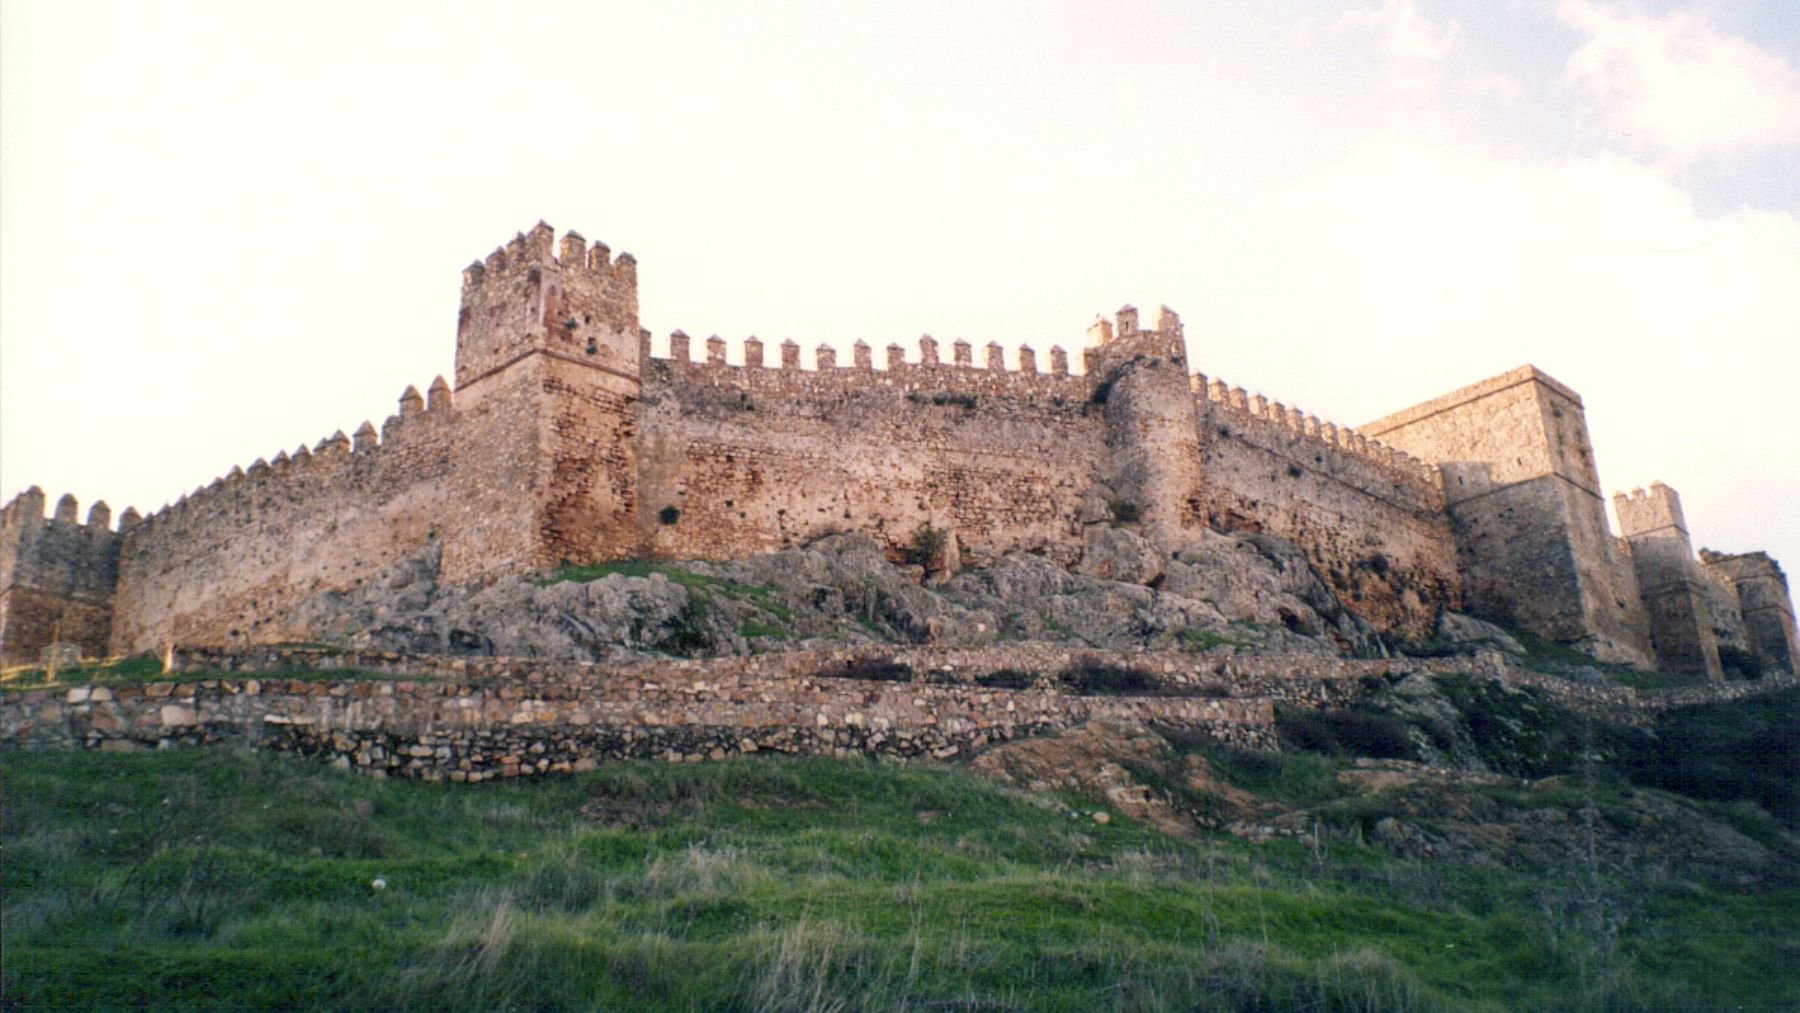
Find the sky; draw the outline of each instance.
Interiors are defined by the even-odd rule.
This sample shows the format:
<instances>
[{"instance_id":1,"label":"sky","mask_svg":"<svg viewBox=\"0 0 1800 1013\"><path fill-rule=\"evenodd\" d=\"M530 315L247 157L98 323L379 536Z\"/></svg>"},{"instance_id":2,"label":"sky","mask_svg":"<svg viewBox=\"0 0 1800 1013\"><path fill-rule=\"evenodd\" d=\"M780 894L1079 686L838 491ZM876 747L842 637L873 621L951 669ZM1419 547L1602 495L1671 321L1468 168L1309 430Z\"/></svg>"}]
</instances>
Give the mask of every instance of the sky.
<instances>
[{"instance_id":1,"label":"sky","mask_svg":"<svg viewBox=\"0 0 1800 1013\"><path fill-rule=\"evenodd\" d=\"M1789 0L1618 3L1605 0L1271 0L1241 3L798 3L120 2L0 0L0 501L30 486L148 512L232 469L392 413L402 389L451 372L461 268L541 219L638 257L642 319L661 349L670 330L768 342L914 344L919 336L1079 349L1087 322L1128 302L1182 313L1193 368L1345 425L1357 425L1529 361L1583 394L1602 483L1609 493L1662 480L1681 492L1696 548L1768 552L1800 566L1800 6Z\"/></svg>"}]
</instances>

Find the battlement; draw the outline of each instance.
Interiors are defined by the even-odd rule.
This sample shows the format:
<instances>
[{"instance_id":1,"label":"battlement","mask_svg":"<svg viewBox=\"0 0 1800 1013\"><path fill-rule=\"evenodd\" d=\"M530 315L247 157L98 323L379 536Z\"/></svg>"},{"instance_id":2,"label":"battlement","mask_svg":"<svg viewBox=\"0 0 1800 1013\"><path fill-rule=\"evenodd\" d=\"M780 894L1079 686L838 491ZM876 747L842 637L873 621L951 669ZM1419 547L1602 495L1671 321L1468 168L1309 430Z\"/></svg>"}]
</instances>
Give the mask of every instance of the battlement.
<instances>
[{"instance_id":1,"label":"battlement","mask_svg":"<svg viewBox=\"0 0 1800 1013\"><path fill-rule=\"evenodd\" d=\"M211 511L220 497L233 495L240 486L271 480L306 482L321 469L360 464L408 439L420 427L439 427L446 423L454 406L448 383L440 376L430 385L431 399L422 398L414 386L407 386L398 399L399 412L387 418L378 432L370 421L364 420L349 437L340 429L316 442L310 449L304 442L290 452L278 451L268 458L258 457L246 467L235 465L226 473L142 518L133 509L121 517L121 534L142 526L145 530L174 523L191 514Z\"/></svg>"},{"instance_id":2,"label":"battlement","mask_svg":"<svg viewBox=\"0 0 1800 1013\"><path fill-rule=\"evenodd\" d=\"M1141 326L1139 312L1135 306L1128 304L1116 311L1112 322L1097 316L1087 331L1090 345L1085 354L1087 372L1096 374L1115 369L1123 363L1139 358L1161 358L1181 367L1186 361L1184 332L1178 313L1166 306L1159 307L1155 327L1147 329Z\"/></svg>"},{"instance_id":3,"label":"battlement","mask_svg":"<svg viewBox=\"0 0 1800 1013\"><path fill-rule=\"evenodd\" d=\"M638 319L637 261L541 222L463 270L453 380L402 390L395 413L235 467L144 518L95 503L83 517L72 495L50 504L35 486L0 510L0 651L14 658L72 639L97 650L141 651L174 641L227 646L308 639L308 602L352 589L392 566L431 559L444 586L466 586L557 565L631 558L740 558L845 531L862 531L902 558L922 523L947 531L946 570L1024 551L1075 567L1111 517L1172 555L1218 530L1260 532L1290 540L1350 610L1387 634L1426 636L1442 609L1464 606L1572 644L1597 644L1630 661L1647 656L1646 600L1664 626L1695 625L1689 585L1723 586L1712 570L1733 575L1743 617L1766 616L1761 650L1768 658L1792 658L1791 611L1758 603L1786 602L1784 577L1767 557L1707 557L1707 579L1697 582L1678 498L1662 484L1615 499L1625 537L1615 544L1607 527L1579 395L1528 365L1355 429L1218 380L1190 374L1182 319L1165 305L1146 317L1128 304L1072 342L855 341L843 346L670 333L665 357L655 357ZM1717 672L1704 629L1695 626L1695 671Z\"/></svg>"},{"instance_id":4,"label":"battlement","mask_svg":"<svg viewBox=\"0 0 1800 1013\"><path fill-rule=\"evenodd\" d=\"M669 335L667 355L654 357L684 374L700 370L802 372L880 372L895 374L915 371L923 375L961 371L1029 377L1038 375L1071 376L1069 352L1060 345L1050 347L1044 369L1040 370L1036 349L1027 343L1014 349L1012 367L1007 366L1005 347L994 341L987 344L981 366L976 364L971 343L960 339L953 342L950 361L943 360L940 343L930 335L923 335L916 341L916 357L908 358L906 345L890 342L878 367L871 344L861 338L852 343L850 363L839 363L837 347L822 343L814 349L812 370L803 367L800 346L791 340L781 342L776 362L766 361L766 343L752 335L739 343L738 365L730 362L730 344L715 334L705 340L702 360L693 359L693 339L679 328Z\"/></svg>"},{"instance_id":5,"label":"battlement","mask_svg":"<svg viewBox=\"0 0 1800 1013\"><path fill-rule=\"evenodd\" d=\"M1637 488L1628 493L1616 493L1612 499L1623 537L1630 538L1661 534L1678 535L1685 540L1688 532L1678 493L1658 480L1647 489Z\"/></svg>"},{"instance_id":6,"label":"battlement","mask_svg":"<svg viewBox=\"0 0 1800 1013\"><path fill-rule=\"evenodd\" d=\"M96 656L105 654L121 533L113 530L111 510L103 501L92 504L83 522L75 496L62 495L48 517L44 492L34 485L0 508L0 664L36 663L47 650L64 651L72 644L79 655ZM135 519L135 511L127 511L121 520L124 528Z\"/></svg>"},{"instance_id":7,"label":"battlement","mask_svg":"<svg viewBox=\"0 0 1800 1013\"><path fill-rule=\"evenodd\" d=\"M80 519L79 502L73 494L66 494L59 498L53 514L46 518L46 496L41 488L34 485L17 495L0 509L0 529L8 530L21 529L34 522L39 525L63 525L98 533L114 533L112 510L104 501L97 501L90 506L85 520ZM137 522L138 516L136 509L128 508L120 517L120 532Z\"/></svg>"},{"instance_id":8,"label":"battlement","mask_svg":"<svg viewBox=\"0 0 1800 1013\"><path fill-rule=\"evenodd\" d=\"M616 280L636 289L636 259L626 251L615 260L611 256L611 250L604 242L595 241L590 245L580 233L570 229L557 243L553 227L541 221L527 233L520 232L509 243L495 248L485 259L471 262L463 271L463 288L465 295L490 284L501 284L517 275L549 269L565 274L581 273L597 279Z\"/></svg>"},{"instance_id":9,"label":"battlement","mask_svg":"<svg viewBox=\"0 0 1800 1013\"><path fill-rule=\"evenodd\" d=\"M1442 502L1442 477L1438 468L1353 429L1320 419L1311 413L1270 399L1265 396L1202 374L1192 374L1190 384L1197 400L1217 415L1236 420L1237 424L1258 423L1275 428L1290 438L1301 439L1371 465L1428 502Z\"/></svg>"},{"instance_id":10,"label":"battlement","mask_svg":"<svg viewBox=\"0 0 1800 1013\"><path fill-rule=\"evenodd\" d=\"M458 321L455 377L458 389L466 388L537 352L635 379L640 357L637 263L628 252L614 258L605 243L590 243L572 230L558 242L550 225L542 222L465 268Z\"/></svg>"}]
</instances>

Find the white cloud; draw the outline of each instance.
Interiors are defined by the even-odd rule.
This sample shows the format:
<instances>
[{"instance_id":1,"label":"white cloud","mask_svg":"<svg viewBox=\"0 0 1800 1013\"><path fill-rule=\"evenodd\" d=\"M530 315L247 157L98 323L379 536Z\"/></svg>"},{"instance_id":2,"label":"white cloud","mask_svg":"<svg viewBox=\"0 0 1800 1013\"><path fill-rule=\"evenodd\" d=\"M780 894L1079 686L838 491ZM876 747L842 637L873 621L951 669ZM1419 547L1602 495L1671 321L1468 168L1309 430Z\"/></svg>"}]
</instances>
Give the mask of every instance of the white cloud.
<instances>
[{"instance_id":1,"label":"white cloud","mask_svg":"<svg viewBox=\"0 0 1800 1013\"><path fill-rule=\"evenodd\" d=\"M1660 17L1583 0L1560 0L1557 13L1564 22L1587 36L1568 64L1569 80L1590 91L1608 128L1624 135L1632 146L1654 150L1679 160L1729 156L1758 148L1800 146L1800 71L1778 54L1719 31L1700 12L1676 11Z\"/></svg>"},{"instance_id":2,"label":"white cloud","mask_svg":"<svg viewBox=\"0 0 1800 1013\"><path fill-rule=\"evenodd\" d=\"M1420 13L1415 0L1383 0L1378 7L1349 9L1343 15L1343 23L1379 29L1383 35L1383 50L1390 56L1401 60L1428 63L1439 63L1455 48L1460 32L1459 26L1453 22L1441 27L1435 26Z\"/></svg>"}]
</instances>

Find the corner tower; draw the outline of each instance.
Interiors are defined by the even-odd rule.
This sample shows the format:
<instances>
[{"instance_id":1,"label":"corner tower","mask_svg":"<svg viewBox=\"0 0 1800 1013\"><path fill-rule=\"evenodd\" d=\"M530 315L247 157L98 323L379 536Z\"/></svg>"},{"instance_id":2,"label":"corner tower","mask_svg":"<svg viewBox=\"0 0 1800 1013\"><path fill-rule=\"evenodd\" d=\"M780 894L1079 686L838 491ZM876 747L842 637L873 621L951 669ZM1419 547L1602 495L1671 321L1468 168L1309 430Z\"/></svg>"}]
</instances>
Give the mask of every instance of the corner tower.
<instances>
[{"instance_id":1,"label":"corner tower","mask_svg":"<svg viewBox=\"0 0 1800 1013\"><path fill-rule=\"evenodd\" d=\"M1653 657L1645 614L1632 567L1609 532L1582 401L1574 391L1529 364L1360 427L1365 435L1440 467L1469 610L1482 618L1516 625L1550 639L1574 645L1602 660L1648 665Z\"/></svg>"},{"instance_id":2,"label":"corner tower","mask_svg":"<svg viewBox=\"0 0 1800 1013\"><path fill-rule=\"evenodd\" d=\"M1800 672L1800 635L1797 631L1794 610L1786 577L1778 563L1765 552L1726 554L1703 549L1699 552L1703 567L1729 584L1737 597L1749 647L1768 667L1790 673Z\"/></svg>"},{"instance_id":3,"label":"corner tower","mask_svg":"<svg viewBox=\"0 0 1800 1013\"><path fill-rule=\"evenodd\" d=\"M1116 327L1099 318L1090 326L1089 336L1098 346L1090 350L1089 372L1097 383L1096 399L1105 403L1106 442L1112 454L1105 478L1122 498L1140 507L1147 530L1164 550L1175 549L1204 527L1201 425L1187 375L1183 328L1175 311L1161 307L1154 330L1140 327L1137 308L1128 305L1117 312Z\"/></svg>"},{"instance_id":4,"label":"corner tower","mask_svg":"<svg viewBox=\"0 0 1800 1013\"><path fill-rule=\"evenodd\" d=\"M635 551L635 457L633 446L645 338L638 321L636 262L628 253L612 259L607 247L571 232L557 242L553 228L543 223L464 270L455 362L459 501L450 507L459 517L444 545L444 578L460 583L568 562L586 562L629 556Z\"/></svg>"},{"instance_id":5,"label":"corner tower","mask_svg":"<svg viewBox=\"0 0 1800 1013\"><path fill-rule=\"evenodd\" d=\"M1616 494L1613 501L1623 538L1628 548L1650 619L1652 640L1659 666L1665 670L1720 680L1722 675L1715 632L1707 617L1699 574L1679 497L1674 490L1657 481L1648 490L1638 489L1629 494Z\"/></svg>"}]
</instances>

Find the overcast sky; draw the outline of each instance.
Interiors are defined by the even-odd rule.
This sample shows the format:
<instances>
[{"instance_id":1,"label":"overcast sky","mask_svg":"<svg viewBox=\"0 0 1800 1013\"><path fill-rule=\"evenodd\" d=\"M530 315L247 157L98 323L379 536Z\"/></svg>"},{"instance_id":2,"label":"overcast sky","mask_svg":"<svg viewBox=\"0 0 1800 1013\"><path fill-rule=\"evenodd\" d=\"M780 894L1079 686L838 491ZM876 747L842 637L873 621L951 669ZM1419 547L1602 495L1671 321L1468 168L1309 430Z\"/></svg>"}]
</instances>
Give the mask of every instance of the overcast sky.
<instances>
[{"instance_id":1,"label":"overcast sky","mask_svg":"<svg viewBox=\"0 0 1800 1013\"><path fill-rule=\"evenodd\" d=\"M1184 315L1193 368L1352 426L1529 361L1583 393L1602 480L1609 492L1664 480L1682 493L1696 547L1769 550L1800 571L1800 6L1789 0L1622 4L1592 0L1265 0L1256 4L972 3L761 5L714 3L104 3L4 0L0 19L0 498L32 485L148 512L237 466L392 413L402 388L450 373L461 267L541 219L639 257L642 319L661 345L669 330L771 341L909 343L919 336L1076 348L1093 314L1166 302Z\"/></svg>"}]
</instances>

